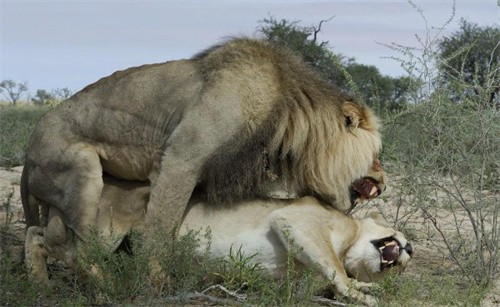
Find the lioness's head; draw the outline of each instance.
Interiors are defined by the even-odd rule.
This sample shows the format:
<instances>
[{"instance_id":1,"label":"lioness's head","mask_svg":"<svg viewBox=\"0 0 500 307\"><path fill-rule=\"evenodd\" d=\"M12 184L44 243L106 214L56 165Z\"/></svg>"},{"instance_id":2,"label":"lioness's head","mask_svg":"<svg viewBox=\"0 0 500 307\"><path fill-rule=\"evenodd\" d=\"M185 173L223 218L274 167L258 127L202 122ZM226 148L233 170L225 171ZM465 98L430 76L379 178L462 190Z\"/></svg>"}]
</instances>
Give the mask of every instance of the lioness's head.
<instances>
[{"instance_id":1,"label":"lioness's head","mask_svg":"<svg viewBox=\"0 0 500 307\"><path fill-rule=\"evenodd\" d=\"M344 262L345 267L348 274L358 280L366 282L371 282L379 280L390 272L400 272L404 270L413 254L413 250L411 245L406 238L403 233L395 230L389 226L380 214L372 214L359 221L359 235L354 243L348 250Z\"/></svg>"}]
</instances>

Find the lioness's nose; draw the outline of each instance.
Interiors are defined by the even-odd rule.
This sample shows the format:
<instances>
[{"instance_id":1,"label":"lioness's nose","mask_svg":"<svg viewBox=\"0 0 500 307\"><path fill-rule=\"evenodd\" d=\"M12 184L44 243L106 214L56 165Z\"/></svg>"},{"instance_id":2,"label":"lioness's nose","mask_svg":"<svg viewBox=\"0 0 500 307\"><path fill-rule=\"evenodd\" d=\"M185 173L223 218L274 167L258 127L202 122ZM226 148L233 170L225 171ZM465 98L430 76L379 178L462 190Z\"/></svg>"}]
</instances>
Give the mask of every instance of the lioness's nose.
<instances>
[{"instance_id":1,"label":"lioness's nose","mask_svg":"<svg viewBox=\"0 0 500 307\"><path fill-rule=\"evenodd\" d=\"M413 249L411 244L410 243L406 243L408 244L403 248L411 257L413 253Z\"/></svg>"}]
</instances>

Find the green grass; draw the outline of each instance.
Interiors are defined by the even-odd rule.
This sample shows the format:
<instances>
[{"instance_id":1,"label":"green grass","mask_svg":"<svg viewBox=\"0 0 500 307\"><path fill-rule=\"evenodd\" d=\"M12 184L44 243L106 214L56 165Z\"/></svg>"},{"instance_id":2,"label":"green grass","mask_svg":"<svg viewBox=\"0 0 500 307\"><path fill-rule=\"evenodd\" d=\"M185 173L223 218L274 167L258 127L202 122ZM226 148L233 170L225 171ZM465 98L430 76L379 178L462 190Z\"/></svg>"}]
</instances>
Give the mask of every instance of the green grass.
<instances>
[{"instance_id":1,"label":"green grass","mask_svg":"<svg viewBox=\"0 0 500 307\"><path fill-rule=\"evenodd\" d=\"M380 285L377 295L382 306L474 306L479 306L481 301L488 289L484 286L468 282L459 274L432 274L428 272L424 272L418 276L411 276L405 275L388 277Z\"/></svg>"},{"instance_id":2,"label":"green grass","mask_svg":"<svg viewBox=\"0 0 500 307\"><path fill-rule=\"evenodd\" d=\"M44 107L39 107L24 105L10 106L0 105L0 167L12 167L22 165L24 161L24 154L30 134L34 128L37 121L48 108Z\"/></svg>"},{"instance_id":3,"label":"green grass","mask_svg":"<svg viewBox=\"0 0 500 307\"><path fill-rule=\"evenodd\" d=\"M291 254L285 276L277 280L272 278L257 265L250 261L253 256L242 253L240 249L234 249L228 257L223 259L211 258L208 253L200 257L195 253L199 240L198 234L192 233L170 244L164 258L161 262L163 269L168 271L168 276L160 285L151 279L149 273L149 252L140 247L141 237L132 237L133 255L123 252L111 254L100 248L96 240L90 240L81 251L85 254L80 260L83 268L89 270L91 265L98 266L100 275L90 275L85 280L79 279L56 263L49 266L52 284L52 288L44 288L28 280L25 269L5 255L0 256L0 305L27 306L31 305L50 306L56 305L62 306L115 305L185 304L189 302L189 294L199 293L216 284L246 297L244 304L264 306L321 306L313 300L314 296L329 286L325 280L316 276L311 270L299 271L296 267ZM436 273L437 268L433 271L426 267L417 277L406 274L389 276L372 293L378 298L380 306L478 306L488 287L467 282L459 272ZM206 293L214 298L227 300L236 304L235 298L222 291L213 290ZM350 304L345 298L339 298L340 302ZM203 299L190 302L203 304Z\"/></svg>"},{"instance_id":4,"label":"green grass","mask_svg":"<svg viewBox=\"0 0 500 307\"><path fill-rule=\"evenodd\" d=\"M167 244L160 265L167 276L162 280L151 278L149 266L150 252L141 246L142 239L137 235L132 236L133 255L123 251L110 254L99 245L97 236L82 246L79 262L84 271L90 272L92 266L98 268L98 275L86 274L80 279L56 262L48 266L52 284L50 288L45 288L30 281L27 277L27 272L21 264L13 262L6 254L0 255L0 305L83 306L109 304L134 304L142 305L175 303L180 304L187 303L190 295L201 292L214 285L219 285L246 297L245 304L270 306L285 305L291 306L302 305L310 305L313 295L323 284L314 278L312 272L298 273L291 261L284 279L276 280L272 278L256 264L251 261L252 256L246 255L239 249L235 249L224 259L210 257L208 248L205 254L200 256L196 251L199 243L199 233L193 232ZM213 290L206 293L215 298L229 300L236 303L235 298L222 291Z\"/></svg>"}]
</instances>

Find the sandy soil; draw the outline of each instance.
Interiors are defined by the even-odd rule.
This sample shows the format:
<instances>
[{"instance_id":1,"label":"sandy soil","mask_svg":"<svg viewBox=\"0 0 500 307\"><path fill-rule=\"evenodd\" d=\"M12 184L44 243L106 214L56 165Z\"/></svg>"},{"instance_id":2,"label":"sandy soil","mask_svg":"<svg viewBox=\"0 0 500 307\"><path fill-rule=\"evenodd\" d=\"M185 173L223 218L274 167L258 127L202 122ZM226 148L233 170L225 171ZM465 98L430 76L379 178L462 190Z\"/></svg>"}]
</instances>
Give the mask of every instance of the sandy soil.
<instances>
[{"instance_id":1,"label":"sandy soil","mask_svg":"<svg viewBox=\"0 0 500 307\"><path fill-rule=\"evenodd\" d=\"M24 218L20 196L20 179L22 167L18 167L8 170L0 169L0 253L9 253L13 258L18 259L21 255L24 238L24 228L25 230Z\"/></svg>"},{"instance_id":2,"label":"sandy soil","mask_svg":"<svg viewBox=\"0 0 500 307\"><path fill-rule=\"evenodd\" d=\"M450 260L443 242L428 220L424 218L423 212L410 208L397 208L398 197L397 192L393 187L397 185L395 177L394 182L389 182L387 191L377 200L359 207L354 214L358 216L362 216L371 211L380 211L390 223L398 219L403 230L410 239L415 251L415 255L405 273L411 276L419 276L425 270L432 272L438 270L442 272L456 269ZM17 167L8 170L0 168L0 253L8 253L14 258L20 259L22 248L25 227L20 196L20 179L22 167ZM481 306L500 306L500 279L496 279L494 286L483 301ZM442 225L450 225L450 231L454 230L449 222L452 217L450 212L444 211L436 212ZM464 224L463 229L470 228L470 225Z\"/></svg>"}]
</instances>

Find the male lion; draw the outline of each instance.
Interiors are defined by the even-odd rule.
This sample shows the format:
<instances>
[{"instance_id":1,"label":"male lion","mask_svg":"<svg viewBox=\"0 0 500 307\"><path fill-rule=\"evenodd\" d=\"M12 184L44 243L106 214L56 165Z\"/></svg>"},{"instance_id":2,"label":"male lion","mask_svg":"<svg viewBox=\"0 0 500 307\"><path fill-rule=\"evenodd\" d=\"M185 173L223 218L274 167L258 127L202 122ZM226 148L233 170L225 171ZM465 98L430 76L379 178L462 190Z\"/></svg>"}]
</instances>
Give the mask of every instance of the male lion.
<instances>
[{"instance_id":1,"label":"male lion","mask_svg":"<svg viewBox=\"0 0 500 307\"><path fill-rule=\"evenodd\" d=\"M191 230L210 230L210 238L201 237L200 250L205 251L209 243L211 255L215 257L227 257L232 249L240 249L246 255L255 255L252 259L276 277L285 275L289 253L302 266L313 268L331 283L334 291L338 294L350 297L369 306L377 303L373 297L362 292L369 290L371 283L377 281L389 272L400 272L405 268L412 254L412 248L403 234L387 225L380 216L373 215L362 219L354 219L312 197L285 200L265 199L239 202L229 207L209 205L195 195L190 201L186 214L180 226L179 235L187 234ZM142 183L124 181L105 176L96 229L104 243L112 251L116 250L126 235L134 228L147 237L152 234L141 227L144 217L146 209L150 187ZM64 261L77 270L78 244L85 244L66 224L67 219L59 209L53 206L46 212L47 227L32 226L28 229L25 244L27 266L36 279L48 283L46 257L50 256Z\"/></svg>"},{"instance_id":2,"label":"male lion","mask_svg":"<svg viewBox=\"0 0 500 307\"><path fill-rule=\"evenodd\" d=\"M190 59L142 66L119 71L88 86L42 117L30 138L22 180L22 198L28 226L41 225L36 209L43 204L54 206L64 213L67 225L83 239L89 235L89 225L96 225L104 172L120 179L149 182L152 186L146 219L147 228L156 225L168 232L180 221L195 186L202 184L210 198L210 203L228 202L267 195L269 185L274 190L285 190L287 195L314 195L343 212L350 209L349 185L359 177L370 176L378 180L376 195L384 188L383 170L371 173L378 161L381 144L378 121L367 108L351 101L288 50L268 42L244 38L235 39L201 53Z\"/></svg>"}]
</instances>

